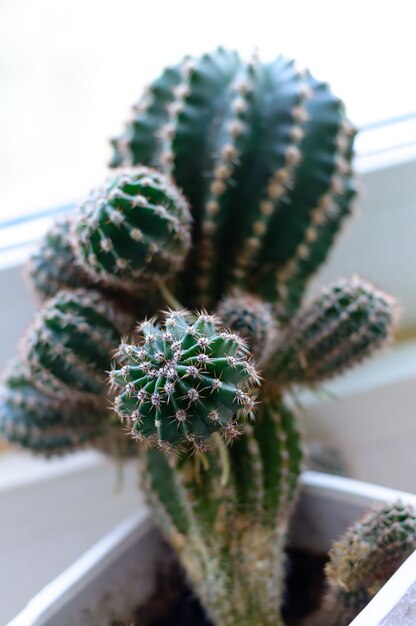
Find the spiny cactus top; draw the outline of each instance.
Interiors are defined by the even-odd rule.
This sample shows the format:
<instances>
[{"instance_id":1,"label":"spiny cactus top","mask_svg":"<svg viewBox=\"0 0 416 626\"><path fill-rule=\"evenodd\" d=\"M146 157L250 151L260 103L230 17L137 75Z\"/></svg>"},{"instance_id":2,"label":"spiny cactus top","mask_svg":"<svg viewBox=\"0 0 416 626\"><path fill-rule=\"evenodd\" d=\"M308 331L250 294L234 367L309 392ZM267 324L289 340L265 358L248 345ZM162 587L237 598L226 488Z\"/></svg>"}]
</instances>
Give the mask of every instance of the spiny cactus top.
<instances>
[{"instance_id":1,"label":"spiny cactus top","mask_svg":"<svg viewBox=\"0 0 416 626\"><path fill-rule=\"evenodd\" d=\"M182 195L166 176L145 167L119 170L109 179L104 186L93 191L74 216L74 247L81 263L94 278L108 284L135 291L143 280L150 278L162 280L176 272L182 265L190 245L190 228L191 218L187 203Z\"/></svg>"},{"instance_id":2,"label":"spiny cactus top","mask_svg":"<svg viewBox=\"0 0 416 626\"><path fill-rule=\"evenodd\" d=\"M167 449L187 441L197 449L204 449L207 440L214 432L220 432L227 440L239 436L239 421L254 414L255 404L251 388L260 381L255 368L249 359L249 354L245 344L239 336L220 329L217 319L202 312L194 316L186 312L169 311L166 315L163 328L150 321L146 321L139 326L143 337L139 345L121 344L118 355L124 367L111 371L110 381L122 390L115 399L115 409L123 420L130 426L133 436L139 440L150 440Z\"/></svg>"},{"instance_id":3,"label":"spiny cactus top","mask_svg":"<svg viewBox=\"0 0 416 626\"><path fill-rule=\"evenodd\" d=\"M364 590L371 598L383 586L402 563L416 548L416 512L414 508L399 501L392 504L385 504L366 513L357 523L353 524L331 549L326 570L329 583L343 594L354 594Z\"/></svg>"},{"instance_id":4,"label":"spiny cactus top","mask_svg":"<svg viewBox=\"0 0 416 626\"><path fill-rule=\"evenodd\" d=\"M254 357L257 362L265 362L275 347L275 343L277 331L277 323L274 317L271 305L261 300L257 297L247 293L237 291L226 297L221 301L217 311L220 318L224 326L239 334L247 343Z\"/></svg>"},{"instance_id":5,"label":"spiny cactus top","mask_svg":"<svg viewBox=\"0 0 416 626\"><path fill-rule=\"evenodd\" d=\"M279 342L270 365L270 376L277 382L284 385L296 383L314 385L325 379L338 375L350 367L360 362L390 339L397 317L397 305L393 298L359 277L353 277L340 280L323 290L313 302L301 309L279 338Z\"/></svg>"},{"instance_id":6,"label":"spiny cactus top","mask_svg":"<svg viewBox=\"0 0 416 626\"><path fill-rule=\"evenodd\" d=\"M26 342L23 347L27 365L32 375L33 384L43 393L61 398L68 402L78 401L81 397L102 405L106 402L105 371L109 369L112 354L118 345L121 336L130 327L131 321L129 317L117 312L112 304L96 292L79 289L72 291L62 291L46 302L26 336Z\"/></svg>"},{"instance_id":7,"label":"spiny cactus top","mask_svg":"<svg viewBox=\"0 0 416 626\"><path fill-rule=\"evenodd\" d=\"M352 145L354 130L346 119L342 103L331 92L326 84L318 81L307 72L299 71L293 62L281 56L271 63L243 62L235 52L221 49L169 68L150 86L134 108L124 134L113 142L115 149L113 165L149 164L171 174L190 202L194 218L194 254L188 265L186 288L188 294L194 292L194 305L212 307L215 301L234 285L259 294L265 299L277 303L279 315L285 319L296 308L309 278L325 258L344 217L349 213L356 186L351 171Z\"/></svg>"}]
</instances>

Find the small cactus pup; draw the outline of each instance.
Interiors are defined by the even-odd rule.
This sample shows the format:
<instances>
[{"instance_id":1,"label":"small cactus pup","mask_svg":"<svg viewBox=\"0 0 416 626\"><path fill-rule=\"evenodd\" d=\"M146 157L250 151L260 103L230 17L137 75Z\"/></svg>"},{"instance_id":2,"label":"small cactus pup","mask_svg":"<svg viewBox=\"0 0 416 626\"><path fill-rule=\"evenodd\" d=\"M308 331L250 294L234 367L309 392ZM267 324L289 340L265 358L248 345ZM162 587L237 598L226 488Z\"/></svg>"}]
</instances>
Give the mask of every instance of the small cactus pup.
<instances>
[{"instance_id":1,"label":"small cactus pup","mask_svg":"<svg viewBox=\"0 0 416 626\"><path fill-rule=\"evenodd\" d=\"M267 376L278 385L283 387L295 384L314 386L325 380L340 374L349 368L359 363L390 340L397 318L397 306L395 300L366 281L357 277L336 281L332 286L324 288L314 301L302 308L279 336L278 344L267 369Z\"/></svg>"},{"instance_id":2,"label":"small cactus pup","mask_svg":"<svg viewBox=\"0 0 416 626\"><path fill-rule=\"evenodd\" d=\"M277 333L277 322L273 313L272 306L268 303L264 302L259 298L251 294L238 291L234 291L231 295L227 296L221 300L217 312L224 326L237 333L246 341L251 351L256 362L260 364L266 361L274 349Z\"/></svg>"},{"instance_id":3,"label":"small cactus pup","mask_svg":"<svg viewBox=\"0 0 416 626\"><path fill-rule=\"evenodd\" d=\"M65 289L87 288L92 286L91 278L78 264L70 242L71 217L59 220L48 230L40 244L39 249L33 253L29 261L28 274L38 294L44 299L55 296L58 291Z\"/></svg>"},{"instance_id":4,"label":"small cactus pup","mask_svg":"<svg viewBox=\"0 0 416 626\"><path fill-rule=\"evenodd\" d=\"M102 294L92 291L79 289L72 291L61 291L53 298L46 301L26 335L22 348L24 361L31 374L34 386L40 391L69 403L83 400L95 405L106 406L106 390L105 371L110 368L112 354L117 347L121 336L129 329L132 321L126 314L116 311L113 303L103 298Z\"/></svg>"},{"instance_id":5,"label":"small cactus pup","mask_svg":"<svg viewBox=\"0 0 416 626\"><path fill-rule=\"evenodd\" d=\"M205 306L212 310L220 298L234 286L253 292L276 305L279 317L287 321L297 308L309 279L324 260L345 218L350 214L356 187L351 165L354 130L346 118L343 104L330 90L328 85L315 79L309 72L300 70L293 61L282 56L267 64L256 58L246 63L235 51L220 49L196 58L187 58L181 63L167 69L149 87L134 107L124 133L114 141L113 166L150 165L170 174L189 200L194 216L193 249L186 267L186 298L193 296L189 306Z\"/></svg>"},{"instance_id":6,"label":"small cactus pup","mask_svg":"<svg viewBox=\"0 0 416 626\"><path fill-rule=\"evenodd\" d=\"M104 284L134 292L145 282L163 282L176 273L182 266L190 246L190 232L191 218L187 202L181 193L167 177L147 167L121 169L114 173L101 188L93 190L74 216L73 231L73 245L79 262L95 281L100 281Z\"/></svg>"},{"instance_id":7,"label":"small cactus pup","mask_svg":"<svg viewBox=\"0 0 416 626\"><path fill-rule=\"evenodd\" d=\"M28 368L21 363L14 361L5 377L0 394L0 434L11 443L15 443L30 450L35 453L40 453L45 456L60 454L78 449L84 445L100 441L106 430L106 425L108 418L106 409L95 410L90 406L85 406L81 403L67 403L39 391L36 387L32 376Z\"/></svg>"},{"instance_id":8,"label":"small cactus pup","mask_svg":"<svg viewBox=\"0 0 416 626\"><path fill-rule=\"evenodd\" d=\"M416 548L416 512L414 508L399 501L392 504L386 504L369 511L346 531L344 535L334 544L329 553L329 561L326 566L327 590L322 603L322 608L307 621L305 626L347 626L368 603Z\"/></svg>"},{"instance_id":9,"label":"small cactus pup","mask_svg":"<svg viewBox=\"0 0 416 626\"><path fill-rule=\"evenodd\" d=\"M220 328L217 318L204 312L193 315L185 311L168 311L161 326L150 320L138 325L141 336L139 344L121 343L117 354L121 367L110 372L110 381L118 390L113 406L124 423L128 425L134 438L153 443L167 450L184 443L198 450L205 450L209 440L214 433L219 433L227 440L236 438L240 433L241 423L253 417L255 407L254 388L259 382L259 377L244 341L237 335Z\"/></svg>"}]
</instances>

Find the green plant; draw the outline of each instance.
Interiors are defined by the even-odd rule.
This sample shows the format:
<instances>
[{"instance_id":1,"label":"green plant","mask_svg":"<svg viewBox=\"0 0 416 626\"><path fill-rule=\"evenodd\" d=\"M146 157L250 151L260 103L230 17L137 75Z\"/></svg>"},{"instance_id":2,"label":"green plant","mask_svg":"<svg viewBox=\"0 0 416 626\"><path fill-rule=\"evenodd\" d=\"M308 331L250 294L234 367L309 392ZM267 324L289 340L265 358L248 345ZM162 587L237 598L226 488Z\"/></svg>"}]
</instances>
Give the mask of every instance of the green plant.
<instances>
[{"instance_id":1,"label":"green plant","mask_svg":"<svg viewBox=\"0 0 416 626\"><path fill-rule=\"evenodd\" d=\"M284 568L283 548L302 463L301 439L296 418L285 403L284 393L297 384L313 386L365 358L389 337L394 318L394 302L371 286L355 279L338 283L298 313L308 281L325 258L354 200L356 185L351 169L353 133L342 104L324 84L282 57L271 63L243 62L236 53L221 49L169 68L151 85L136 106L123 136L114 141L116 170L103 187L96 189L57 231L48 234L32 265L35 286L46 296L62 286L67 288L45 304L29 334L16 371L6 378L0 413L0 428L6 436L31 448L50 453L78 445L101 434L117 413L133 439L150 445L141 447L143 485L156 516L175 549L216 626L275 626L279 625ZM120 364L110 370L110 393L105 391L105 376L117 345ZM138 342L128 336L136 318L143 319ZM161 300L171 308L162 320L157 318ZM115 410L106 420L101 413L110 399ZM262 369L261 382L245 340ZM210 312L217 310L223 318L224 328ZM190 309L197 308L199 313L184 312L176 299Z\"/></svg>"},{"instance_id":2,"label":"green plant","mask_svg":"<svg viewBox=\"0 0 416 626\"><path fill-rule=\"evenodd\" d=\"M185 305L213 308L218 300L234 286L257 294L276 305L279 318L287 320L297 308L308 280L325 258L344 219L350 212L356 186L351 170L352 143L355 132L345 117L343 105L331 92L326 84L318 81L307 72L299 71L293 61L280 57L270 63L242 61L236 53L219 48L216 52L196 58L187 58L181 63L168 69L151 84L135 106L124 133L112 142L115 149L112 165L117 166L140 164L153 165L172 175L191 204L193 215L193 250L188 260L180 298Z\"/></svg>"},{"instance_id":3,"label":"green plant","mask_svg":"<svg viewBox=\"0 0 416 626\"><path fill-rule=\"evenodd\" d=\"M346 532L332 547L329 553L329 561L326 566L327 588L320 610L307 622L308 626L347 626L389 579L399 567L416 548L416 512L413 507L397 502L391 504L384 504L365 513L360 520L350 526Z\"/></svg>"}]
</instances>

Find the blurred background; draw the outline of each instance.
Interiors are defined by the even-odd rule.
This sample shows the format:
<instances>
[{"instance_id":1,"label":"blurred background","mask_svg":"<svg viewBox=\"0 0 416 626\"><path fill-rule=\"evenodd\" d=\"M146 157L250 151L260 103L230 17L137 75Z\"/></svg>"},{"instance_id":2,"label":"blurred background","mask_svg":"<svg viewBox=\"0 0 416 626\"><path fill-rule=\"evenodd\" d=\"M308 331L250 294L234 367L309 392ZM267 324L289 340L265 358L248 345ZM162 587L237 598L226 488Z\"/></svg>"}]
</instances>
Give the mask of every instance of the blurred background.
<instances>
[{"instance_id":1,"label":"blurred background","mask_svg":"<svg viewBox=\"0 0 416 626\"><path fill-rule=\"evenodd\" d=\"M337 276L359 272L398 297L403 311L398 346L330 388L343 402L328 399L323 405L310 398L304 420L308 436L335 447L339 444L352 450L348 468L353 476L415 491L415 470L411 464L416 434L416 292L414 279L416 228L416 90L414 84L415 39L412 2L401 0L390 3L293 0L285 3L260 0L249 3L226 0L195 1L87 0L0 0L0 289L3 297L0 312L0 367L13 355L19 338L37 305L22 276L22 267L35 243L56 216L102 181L110 157L109 138L119 133L132 105L146 84L166 65L180 60L186 53L197 54L223 44L249 57L255 49L264 60L282 54L295 58L318 78L326 80L345 102L351 120L361 131L356 142L356 167L363 181L358 217L351 222L323 271L317 276L313 289ZM0 579L9 581L0 588L0 623L6 623L32 595L138 505L136 469L126 468L125 489L116 491L115 470L96 453L81 453L69 458L46 462L6 448L0 459ZM372 451L376 444L389 461L383 473ZM369 425L361 427L364 412Z\"/></svg>"}]
</instances>

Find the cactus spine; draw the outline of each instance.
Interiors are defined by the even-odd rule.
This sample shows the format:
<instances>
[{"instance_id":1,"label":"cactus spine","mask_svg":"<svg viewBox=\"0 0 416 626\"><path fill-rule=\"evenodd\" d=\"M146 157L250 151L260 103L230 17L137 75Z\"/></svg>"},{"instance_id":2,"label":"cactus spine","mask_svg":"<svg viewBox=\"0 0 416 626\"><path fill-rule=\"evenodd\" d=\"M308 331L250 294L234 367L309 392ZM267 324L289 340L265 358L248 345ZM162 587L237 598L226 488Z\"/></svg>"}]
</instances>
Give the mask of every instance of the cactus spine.
<instances>
[{"instance_id":1,"label":"cactus spine","mask_svg":"<svg viewBox=\"0 0 416 626\"><path fill-rule=\"evenodd\" d=\"M243 62L236 53L221 49L194 59L186 58L182 64L167 70L153 84L133 112L124 134L113 142L115 149L113 165L147 164L154 165L171 174L190 202L194 219L193 239L194 249L186 268L186 287L185 302L212 307L222 294L237 285L277 304L278 316L285 320L298 305L308 279L323 261L345 216L350 213L355 187L350 165L354 132L345 117L343 106L331 93L326 85L317 81L307 72L300 72L293 62L281 57L271 63ZM150 139L150 132L161 138Z\"/></svg>"},{"instance_id":2,"label":"cactus spine","mask_svg":"<svg viewBox=\"0 0 416 626\"><path fill-rule=\"evenodd\" d=\"M413 507L404 504L399 501L392 504L386 504L369 511L346 531L344 535L333 545L329 553L329 561L326 567L326 572L328 588L320 610L307 622L308 626L347 626L389 579L399 567L416 548L416 512Z\"/></svg>"}]
</instances>

